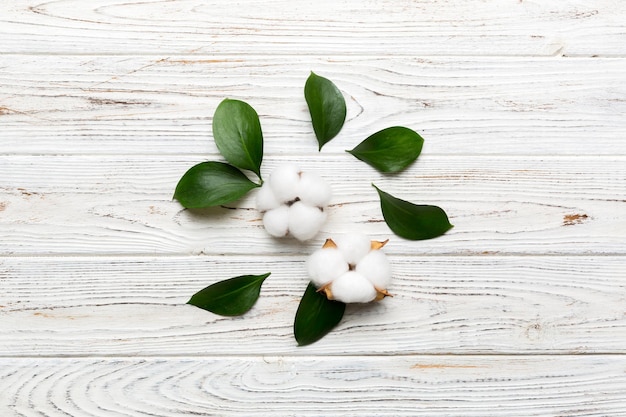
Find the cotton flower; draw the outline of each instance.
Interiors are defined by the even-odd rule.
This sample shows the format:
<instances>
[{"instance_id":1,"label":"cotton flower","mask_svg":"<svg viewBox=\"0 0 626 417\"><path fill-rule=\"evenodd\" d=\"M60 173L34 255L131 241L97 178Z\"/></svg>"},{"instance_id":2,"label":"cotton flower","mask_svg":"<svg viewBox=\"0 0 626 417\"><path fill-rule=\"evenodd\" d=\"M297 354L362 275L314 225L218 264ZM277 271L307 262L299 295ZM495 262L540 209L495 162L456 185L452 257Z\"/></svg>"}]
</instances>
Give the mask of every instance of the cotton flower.
<instances>
[{"instance_id":1,"label":"cotton flower","mask_svg":"<svg viewBox=\"0 0 626 417\"><path fill-rule=\"evenodd\" d=\"M322 248L312 254L307 261L307 272L312 283L331 300L335 300L347 303L365 303L383 298L390 295L386 289L391 279L391 267L384 253L380 250L387 242L370 241L366 236L358 234L350 234L331 239L327 239Z\"/></svg>"},{"instance_id":2,"label":"cotton flower","mask_svg":"<svg viewBox=\"0 0 626 417\"><path fill-rule=\"evenodd\" d=\"M304 172L294 165L284 165L275 169L257 193L256 200L257 209L263 213L263 223L266 230L271 236L280 237L291 235L301 241L309 240L316 235L328 216L324 210L330 200L331 190L327 183L317 174L310 172Z\"/></svg>"}]
</instances>

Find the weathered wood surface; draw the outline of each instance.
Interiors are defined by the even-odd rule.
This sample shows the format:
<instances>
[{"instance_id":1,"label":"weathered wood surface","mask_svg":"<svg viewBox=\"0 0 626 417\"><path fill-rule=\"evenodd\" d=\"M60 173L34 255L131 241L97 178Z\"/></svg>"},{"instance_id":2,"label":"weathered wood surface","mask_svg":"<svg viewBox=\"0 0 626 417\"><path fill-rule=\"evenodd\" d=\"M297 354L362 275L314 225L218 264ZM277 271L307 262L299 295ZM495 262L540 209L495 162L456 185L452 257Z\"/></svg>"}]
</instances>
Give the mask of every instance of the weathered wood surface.
<instances>
[{"instance_id":1,"label":"weathered wood surface","mask_svg":"<svg viewBox=\"0 0 626 417\"><path fill-rule=\"evenodd\" d=\"M300 256L92 257L15 257L0 260L0 280L4 293L0 298L0 344L3 356L176 355L232 354L243 355L359 355L501 353L532 354L555 353L626 353L626 280L623 256L398 256L391 246L388 250L395 279L389 289L394 296L371 306L350 306L339 327L319 343L298 349L291 328L296 309L307 282L304 254ZM252 311L240 318L224 318L185 304L193 293L219 280L238 275L270 272L270 276L263 287L262 294Z\"/></svg>"},{"instance_id":2,"label":"weathered wood surface","mask_svg":"<svg viewBox=\"0 0 626 417\"><path fill-rule=\"evenodd\" d=\"M0 156L0 222L3 232L0 248L5 254L135 254L248 253L272 255L308 251L329 236L357 229L383 240L393 235L383 220L377 195L371 183L390 193L415 203L439 205L447 211L455 227L443 237L425 242L407 242L400 238L393 239L390 248L394 253L461 254L497 253L502 254L626 254L624 231L626 224L626 157L444 156L423 155L411 168L396 176L383 176L345 152L338 155L317 154L267 157L262 171L269 172L277 164L296 161L304 168L323 173L334 188L329 217L318 238L309 243L273 239L264 231L260 214L254 207L254 191L238 203L207 210L184 210L172 197L175 184L186 169L205 158L92 156Z\"/></svg>"},{"instance_id":3,"label":"weathered wood surface","mask_svg":"<svg viewBox=\"0 0 626 417\"><path fill-rule=\"evenodd\" d=\"M245 54L250 53L299 55L303 54L326 55L335 53L350 54L412 56L439 55L624 55L626 44L626 4L616 0L539 2L523 0L453 1L370 1L355 3L349 0L324 0L309 2L247 0L233 3L216 0L155 1L101 0L94 1L68 0L46 1L21 0L1 3L0 12L0 35L3 51L14 53L48 53L52 51L69 54L102 53L120 55L178 53Z\"/></svg>"},{"instance_id":4,"label":"weathered wood surface","mask_svg":"<svg viewBox=\"0 0 626 417\"><path fill-rule=\"evenodd\" d=\"M515 0L460 1L398 0L289 2L282 0L213 1L19 0L0 3L0 416L310 416L626 416L626 3L612 0L543 2ZM324 174L335 189L329 221L318 238L306 244L271 239L264 233L251 195L227 207L201 211L184 210L171 198L176 181L194 162L220 158L210 136L213 110L224 97L243 99L258 109L265 136L264 174L287 160ZM394 267L393 297L373 306L352 306L336 330L314 345L298 349L292 334L293 317L306 283L304 260L330 234L358 230L391 242L385 247ZM426 138L424 154L402 175L384 177L344 152L375 131L393 125L411 126ZM392 235L383 221L372 182L403 199L443 206L455 227L442 238L410 243ZM213 282L239 274L270 272L257 305L244 317L225 319L185 304L192 293ZM341 134L318 153L301 89L311 69L334 80L347 98L348 120Z\"/></svg>"},{"instance_id":5,"label":"weathered wood surface","mask_svg":"<svg viewBox=\"0 0 626 417\"><path fill-rule=\"evenodd\" d=\"M333 79L346 95L349 119L340 135L325 146L323 155L349 150L372 133L389 126L402 125L418 130L426 140L425 155L476 154L513 155L603 155L626 154L626 84L625 79L626 59L578 58L574 59L478 57L386 57L382 58L337 56L284 58L258 55L242 57L186 56L155 57L0 55L0 124L1 154L86 154L197 155L216 151L211 136L211 118L218 103L226 97L246 100L259 112L265 138L265 149L267 154L310 155L317 148L303 94L304 81L311 70Z\"/></svg>"},{"instance_id":6,"label":"weathered wood surface","mask_svg":"<svg viewBox=\"0 0 626 417\"><path fill-rule=\"evenodd\" d=\"M623 356L464 356L328 357L256 357L158 358L8 359L0 360L0 398L4 417L31 416L87 416L100 417L125 415L179 417L192 415L207 416L326 416L330 415L379 416L431 416L435 415L520 417L539 416L619 416L625 414L626 361Z\"/></svg>"}]
</instances>

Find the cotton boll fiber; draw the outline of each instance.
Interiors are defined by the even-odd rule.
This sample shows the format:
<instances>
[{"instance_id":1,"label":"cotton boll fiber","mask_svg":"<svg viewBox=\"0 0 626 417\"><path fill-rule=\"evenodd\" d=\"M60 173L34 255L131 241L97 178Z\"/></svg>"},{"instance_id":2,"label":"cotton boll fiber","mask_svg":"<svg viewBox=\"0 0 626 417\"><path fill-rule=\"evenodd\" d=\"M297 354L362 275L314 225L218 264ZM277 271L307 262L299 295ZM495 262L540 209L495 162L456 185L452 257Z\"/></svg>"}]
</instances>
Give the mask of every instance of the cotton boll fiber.
<instances>
[{"instance_id":1,"label":"cotton boll fiber","mask_svg":"<svg viewBox=\"0 0 626 417\"><path fill-rule=\"evenodd\" d=\"M272 172L268 181L276 198L282 203L293 201L298 196L299 188L300 174L299 176L300 171L298 167L294 165L289 164L287 165L279 166Z\"/></svg>"},{"instance_id":2,"label":"cotton boll fiber","mask_svg":"<svg viewBox=\"0 0 626 417\"><path fill-rule=\"evenodd\" d=\"M332 282L331 287L331 291L334 299L346 303L365 303L373 301L376 297L377 293L373 285L362 275L355 271L349 271Z\"/></svg>"},{"instance_id":3,"label":"cotton boll fiber","mask_svg":"<svg viewBox=\"0 0 626 417\"><path fill-rule=\"evenodd\" d=\"M302 172L299 184L299 191L298 195L301 201L308 205L318 207L324 207L329 203L331 196L331 188L320 176L315 173L309 172Z\"/></svg>"},{"instance_id":4,"label":"cotton boll fiber","mask_svg":"<svg viewBox=\"0 0 626 417\"><path fill-rule=\"evenodd\" d=\"M336 279L348 271L349 267L343 258L343 256L339 250L335 248L329 248L325 249L320 249L312 254L307 261L307 270L309 278L318 288Z\"/></svg>"},{"instance_id":5,"label":"cotton boll fiber","mask_svg":"<svg viewBox=\"0 0 626 417\"><path fill-rule=\"evenodd\" d=\"M281 202L277 199L272 190L268 182L265 182L259 190L256 195L256 206L259 211L263 212L277 208L281 205Z\"/></svg>"},{"instance_id":6,"label":"cotton boll fiber","mask_svg":"<svg viewBox=\"0 0 626 417\"><path fill-rule=\"evenodd\" d=\"M269 234L276 237L282 237L286 236L288 232L289 220L289 207L283 205L275 209L267 211L264 215L263 218L264 227Z\"/></svg>"},{"instance_id":7,"label":"cotton boll fiber","mask_svg":"<svg viewBox=\"0 0 626 417\"><path fill-rule=\"evenodd\" d=\"M350 264L355 265L371 250L371 241L367 236L360 234L347 234L338 236L334 240L338 248L343 253L344 259Z\"/></svg>"},{"instance_id":8,"label":"cotton boll fiber","mask_svg":"<svg viewBox=\"0 0 626 417\"><path fill-rule=\"evenodd\" d=\"M303 241L310 239L315 236L326 219L326 213L316 207L309 206L300 201L298 201L289 207L288 231L298 240Z\"/></svg>"},{"instance_id":9,"label":"cotton boll fiber","mask_svg":"<svg viewBox=\"0 0 626 417\"><path fill-rule=\"evenodd\" d=\"M359 261L355 270L360 273L370 281L376 288L383 289L387 288L391 279L391 267L385 254L379 250L372 250Z\"/></svg>"}]
</instances>

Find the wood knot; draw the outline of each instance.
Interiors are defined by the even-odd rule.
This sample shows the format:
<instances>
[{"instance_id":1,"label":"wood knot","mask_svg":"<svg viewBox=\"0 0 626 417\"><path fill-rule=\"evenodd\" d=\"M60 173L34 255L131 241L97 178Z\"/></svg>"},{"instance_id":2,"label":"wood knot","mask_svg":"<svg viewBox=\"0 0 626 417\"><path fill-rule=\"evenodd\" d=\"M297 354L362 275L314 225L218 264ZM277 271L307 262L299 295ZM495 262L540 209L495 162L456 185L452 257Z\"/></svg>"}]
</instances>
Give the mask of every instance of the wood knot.
<instances>
[{"instance_id":1,"label":"wood knot","mask_svg":"<svg viewBox=\"0 0 626 417\"><path fill-rule=\"evenodd\" d=\"M570 226L578 224L582 224L589 216L585 214L568 214L563 217L563 226Z\"/></svg>"}]
</instances>

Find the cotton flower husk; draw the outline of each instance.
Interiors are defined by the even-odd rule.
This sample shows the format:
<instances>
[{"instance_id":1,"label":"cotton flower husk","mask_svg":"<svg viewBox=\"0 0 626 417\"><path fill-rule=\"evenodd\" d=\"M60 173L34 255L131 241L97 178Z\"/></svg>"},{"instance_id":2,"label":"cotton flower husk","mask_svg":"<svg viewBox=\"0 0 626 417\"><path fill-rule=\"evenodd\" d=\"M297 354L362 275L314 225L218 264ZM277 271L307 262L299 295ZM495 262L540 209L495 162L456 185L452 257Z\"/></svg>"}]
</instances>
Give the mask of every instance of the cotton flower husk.
<instances>
[{"instance_id":1,"label":"cotton flower husk","mask_svg":"<svg viewBox=\"0 0 626 417\"><path fill-rule=\"evenodd\" d=\"M353 234L326 240L322 248L312 254L307 262L307 269L310 279L316 287L330 299L348 303L364 303L381 299L390 295L386 289L391 279L391 267L384 253L380 250L388 241L371 241L363 235Z\"/></svg>"}]
</instances>

